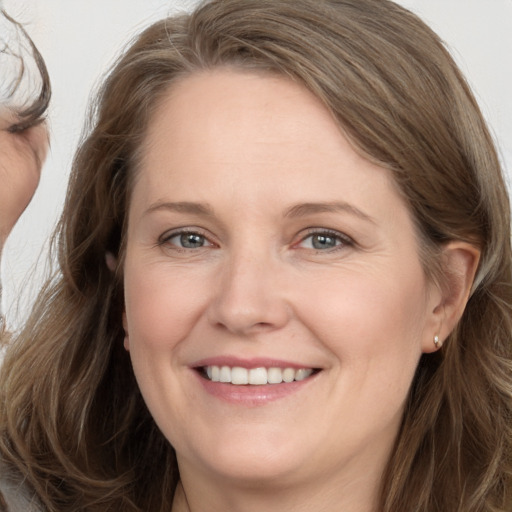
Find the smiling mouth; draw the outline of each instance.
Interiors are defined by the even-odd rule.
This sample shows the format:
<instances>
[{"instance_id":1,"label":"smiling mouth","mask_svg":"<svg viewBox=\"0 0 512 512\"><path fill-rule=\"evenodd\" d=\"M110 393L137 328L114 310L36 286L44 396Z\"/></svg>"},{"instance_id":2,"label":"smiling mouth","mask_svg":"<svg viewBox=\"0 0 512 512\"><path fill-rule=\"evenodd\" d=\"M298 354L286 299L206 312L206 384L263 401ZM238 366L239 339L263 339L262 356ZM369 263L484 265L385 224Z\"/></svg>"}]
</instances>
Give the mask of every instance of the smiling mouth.
<instances>
[{"instance_id":1,"label":"smiling mouth","mask_svg":"<svg viewBox=\"0 0 512 512\"><path fill-rule=\"evenodd\" d=\"M293 368L266 367L249 368L212 365L198 368L202 376L212 382L226 383L239 386L248 385L260 385L289 383L298 381L302 381L306 379L319 371L318 369L308 368L301 368L297 369Z\"/></svg>"}]
</instances>

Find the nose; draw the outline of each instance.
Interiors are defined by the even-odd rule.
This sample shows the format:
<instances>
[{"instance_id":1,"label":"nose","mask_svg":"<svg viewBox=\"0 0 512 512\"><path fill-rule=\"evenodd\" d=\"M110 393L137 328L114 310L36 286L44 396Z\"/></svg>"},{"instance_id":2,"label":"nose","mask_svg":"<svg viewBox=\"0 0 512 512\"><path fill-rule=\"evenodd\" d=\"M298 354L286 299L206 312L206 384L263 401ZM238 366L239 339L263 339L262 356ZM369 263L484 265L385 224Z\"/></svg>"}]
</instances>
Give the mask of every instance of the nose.
<instances>
[{"instance_id":1,"label":"nose","mask_svg":"<svg viewBox=\"0 0 512 512\"><path fill-rule=\"evenodd\" d=\"M284 270L281 263L270 254L259 251L240 251L227 259L220 273L213 299L210 304L209 313L209 320L216 326L238 335L249 335L264 331L272 331L283 327L290 320L291 308L286 297L286 288L284 284Z\"/></svg>"}]
</instances>

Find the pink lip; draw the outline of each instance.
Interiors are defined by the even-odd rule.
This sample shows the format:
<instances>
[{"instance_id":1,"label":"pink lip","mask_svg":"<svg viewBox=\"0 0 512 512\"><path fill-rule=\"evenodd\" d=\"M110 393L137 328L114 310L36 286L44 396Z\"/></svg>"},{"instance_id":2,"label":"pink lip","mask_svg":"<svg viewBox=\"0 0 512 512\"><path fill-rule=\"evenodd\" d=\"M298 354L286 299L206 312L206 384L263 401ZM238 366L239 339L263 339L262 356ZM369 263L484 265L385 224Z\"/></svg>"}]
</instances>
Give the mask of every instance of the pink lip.
<instances>
[{"instance_id":1,"label":"pink lip","mask_svg":"<svg viewBox=\"0 0 512 512\"><path fill-rule=\"evenodd\" d=\"M207 393L226 402L233 404L247 406L260 406L292 395L298 392L312 381L315 376L313 376L301 381L295 381L290 383L259 385L243 385L239 386L211 381L203 377L196 373L200 383Z\"/></svg>"}]
</instances>

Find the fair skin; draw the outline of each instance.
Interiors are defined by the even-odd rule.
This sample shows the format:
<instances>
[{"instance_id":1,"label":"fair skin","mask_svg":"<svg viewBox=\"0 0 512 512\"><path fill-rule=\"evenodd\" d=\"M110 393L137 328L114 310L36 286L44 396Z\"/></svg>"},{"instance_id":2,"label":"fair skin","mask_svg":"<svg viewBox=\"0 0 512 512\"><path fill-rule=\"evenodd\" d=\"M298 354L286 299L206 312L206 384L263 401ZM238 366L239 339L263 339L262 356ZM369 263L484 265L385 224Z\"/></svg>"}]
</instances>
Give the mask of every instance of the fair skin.
<instances>
[{"instance_id":1,"label":"fair skin","mask_svg":"<svg viewBox=\"0 0 512 512\"><path fill-rule=\"evenodd\" d=\"M30 201L38 185L42 166L46 156L48 147L48 135L44 122L20 132L12 133L8 130L17 119L14 114L6 108L0 108L0 241L0 252L10 232Z\"/></svg>"},{"instance_id":2,"label":"fair skin","mask_svg":"<svg viewBox=\"0 0 512 512\"><path fill-rule=\"evenodd\" d=\"M324 106L304 88L284 78L226 69L197 73L173 85L150 123L131 198L125 264L125 338L142 395L159 427L177 451L181 482L176 495L173 511L315 511L376 512L380 478L399 430L404 404L420 355L436 350L432 337L438 334L443 341L461 314L478 259L477 251L463 244L447 245L445 263L451 267L452 285L444 292L427 280L418 256L418 245L410 213L396 189L389 171L368 162L354 150ZM283 378L290 370L298 381L238 385L258 366L266 369L267 380ZM224 366L224 380L234 379L236 383L211 381L206 374ZM265 370L254 370L254 379L265 375Z\"/></svg>"}]
</instances>

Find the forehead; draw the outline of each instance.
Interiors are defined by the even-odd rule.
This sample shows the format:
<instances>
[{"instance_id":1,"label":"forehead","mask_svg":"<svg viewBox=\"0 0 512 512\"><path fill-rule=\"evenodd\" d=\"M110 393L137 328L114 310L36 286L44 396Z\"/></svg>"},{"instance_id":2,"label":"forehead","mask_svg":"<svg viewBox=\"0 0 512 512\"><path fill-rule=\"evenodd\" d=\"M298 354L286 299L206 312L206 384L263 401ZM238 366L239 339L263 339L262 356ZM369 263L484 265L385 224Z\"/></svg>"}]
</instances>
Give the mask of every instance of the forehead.
<instances>
[{"instance_id":1,"label":"forehead","mask_svg":"<svg viewBox=\"0 0 512 512\"><path fill-rule=\"evenodd\" d=\"M144 195L146 201L162 199L169 194L180 200L207 200L213 193L230 194L233 200L248 201L264 196L299 202L326 200L350 200L351 196L376 194L379 187L393 187L391 175L388 171L368 161L356 152L327 108L311 93L302 86L284 77L237 70L225 69L192 74L173 84L160 102L150 120L141 153L136 184L138 195Z\"/></svg>"},{"instance_id":2,"label":"forehead","mask_svg":"<svg viewBox=\"0 0 512 512\"><path fill-rule=\"evenodd\" d=\"M166 131L177 142L183 142L192 134L215 136L215 146L219 147L224 134L233 135L227 131L231 128L237 129L237 140L245 143L248 147L257 145L278 132L281 140L296 141L300 128L309 125L311 117L315 117L318 124L322 118L324 129L337 134L341 129L319 100L302 85L278 74L231 68L221 68L212 70L197 72L180 78L171 85L158 104L150 120L144 147L150 150L161 136L161 129L165 127ZM204 139L202 143L207 143L210 137ZM254 130L256 124L260 131ZM231 139L230 146L236 141Z\"/></svg>"}]
</instances>

